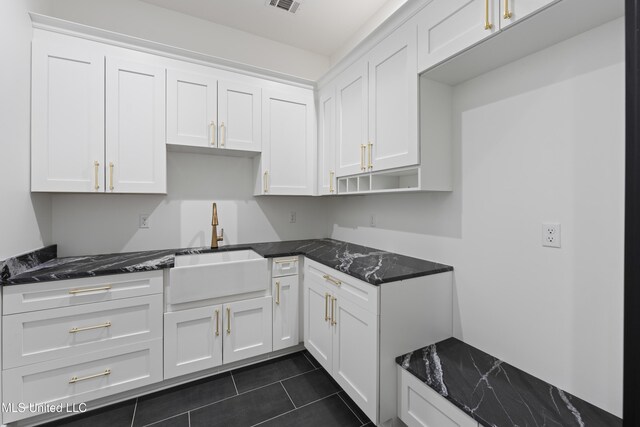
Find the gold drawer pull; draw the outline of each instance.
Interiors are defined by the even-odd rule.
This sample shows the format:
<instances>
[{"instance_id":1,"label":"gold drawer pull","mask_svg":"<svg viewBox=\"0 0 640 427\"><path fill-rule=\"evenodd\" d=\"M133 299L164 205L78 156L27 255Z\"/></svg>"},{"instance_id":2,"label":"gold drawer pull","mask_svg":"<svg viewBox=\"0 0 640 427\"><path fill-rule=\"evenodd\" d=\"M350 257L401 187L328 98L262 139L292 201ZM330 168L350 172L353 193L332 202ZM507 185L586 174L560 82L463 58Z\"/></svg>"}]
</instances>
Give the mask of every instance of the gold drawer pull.
<instances>
[{"instance_id":1,"label":"gold drawer pull","mask_svg":"<svg viewBox=\"0 0 640 427\"><path fill-rule=\"evenodd\" d=\"M219 310L215 310L216 322L216 328L215 335L218 336L219 336Z\"/></svg>"},{"instance_id":2,"label":"gold drawer pull","mask_svg":"<svg viewBox=\"0 0 640 427\"><path fill-rule=\"evenodd\" d=\"M361 163L360 161L361 170L366 170L365 164L366 146L365 144L361 144L360 150L361 148L360 157Z\"/></svg>"},{"instance_id":3,"label":"gold drawer pull","mask_svg":"<svg viewBox=\"0 0 640 427\"><path fill-rule=\"evenodd\" d=\"M332 171L329 172L329 177L330 193L334 193L334 177L335 173Z\"/></svg>"},{"instance_id":4,"label":"gold drawer pull","mask_svg":"<svg viewBox=\"0 0 640 427\"><path fill-rule=\"evenodd\" d=\"M328 311L328 307L329 305L328 301L330 297L330 295L329 293L325 293L325 321L329 321L330 319Z\"/></svg>"},{"instance_id":5,"label":"gold drawer pull","mask_svg":"<svg viewBox=\"0 0 640 427\"><path fill-rule=\"evenodd\" d=\"M99 190L100 186L99 185L99 168L100 164L98 161L94 161L94 175L95 173L94 180L95 184L94 188L96 191Z\"/></svg>"},{"instance_id":6,"label":"gold drawer pull","mask_svg":"<svg viewBox=\"0 0 640 427\"><path fill-rule=\"evenodd\" d=\"M275 300L276 305L279 305L280 303L280 283L278 280L276 283L276 302Z\"/></svg>"},{"instance_id":7,"label":"gold drawer pull","mask_svg":"<svg viewBox=\"0 0 640 427\"><path fill-rule=\"evenodd\" d=\"M226 131L224 122L221 122L220 127L220 145L221 147L225 147Z\"/></svg>"},{"instance_id":8,"label":"gold drawer pull","mask_svg":"<svg viewBox=\"0 0 640 427\"><path fill-rule=\"evenodd\" d=\"M75 327L69 330L69 333L76 333L78 332L91 330L103 328L108 328L112 326L112 322L108 322L98 325L91 326L85 327Z\"/></svg>"},{"instance_id":9,"label":"gold drawer pull","mask_svg":"<svg viewBox=\"0 0 640 427\"><path fill-rule=\"evenodd\" d=\"M114 163L112 162L109 163L110 177L110 183L109 187L110 191L113 191L114 189Z\"/></svg>"},{"instance_id":10,"label":"gold drawer pull","mask_svg":"<svg viewBox=\"0 0 640 427\"><path fill-rule=\"evenodd\" d=\"M340 280L336 279L329 275L323 275L323 278L328 281L338 286L341 286L342 282Z\"/></svg>"},{"instance_id":11,"label":"gold drawer pull","mask_svg":"<svg viewBox=\"0 0 640 427\"><path fill-rule=\"evenodd\" d=\"M211 139L211 145L215 147L216 145L216 137L217 129L216 125L214 121L211 121L210 125Z\"/></svg>"},{"instance_id":12,"label":"gold drawer pull","mask_svg":"<svg viewBox=\"0 0 640 427\"><path fill-rule=\"evenodd\" d=\"M372 151L373 143L369 142L368 147L368 169L373 169L372 158Z\"/></svg>"},{"instance_id":13,"label":"gold drawer pull","mask_svg":"<svg viewBox=\"0 0 640 427\"><path fill-rule=\"evenodd\" d=\"M69 380L69 384L73 384L82 381L110 375L111 373L111 369L107 369L103 372L83 377L79 377L75 376L73 377Z\"/></svg>"},{"instance_id":14,"label":"gold drawer pull","mask_svg":"<svg viewBox=\"0 0 640 427\"><path fill-rule=\"evenodd\" d=\"M511 19L513 15L511 11L509 9L509 0L504 0L504 16L503 14L504 19Z\"/></svg>"},{"instance_id":15,"label":"gold drawer pull","mask_svg":"<svg viewBox=\"0 0 640 427\"><path fill-rule=\"evenodd\" d=\"M230 318L231 314L230 307L228 307L226 308L227 312L227 334L230 334L231 332Z\"/></svg>"},{"instance_id":16,"label":"gold drawer pull","mask_svg":"<svg viewBox=\"0 0 640 427\"><path fill-rule=\"evenodd\" d=\"M485 0L485 24L484 29L486 30L490 30L494 27L493 26L490 22L489 11L489 0Z\"/></svg>"},{"instance_id":17,"label":"gold drawer pull","mask_svg":"<svg viewBox=\"0 0 640 427\"><path fill-rule=\"evenodd\" d=\"M74 295L82 293L94 292L103 291L107 291L111 290L112 286L110 285L105 285L107 286L93 288L75 289L69 290L69 294Z\"/></svg>"},{"instance_id":18,"label":"gold drawer pull","mask_svg":"<svg viewBox=\"0 0 640 427\"><path fill-rule=\"evenodd\" d=\"M333 326L337 324L337 322L335 319L335 302L338 300L334 297L332 297L331 300L331 325Z\"/></svg>"},{"instance_id":19,"label":"gold drawer pull","mask_svg":"<svg viewBox=\"0 0 640 427\"><path fill-rule=\"evenodd\" d=\"M279 264L294 263L298 261L298 259L296 258L291 258L289 259L280 259L274 260L274 263Z\"/></svg>"},{"instance_id":20,"label":"gold drawer pull","mask_svg":"<svg viewBox=\"0 0 640 427\"><path fill-rule=\"evenodd\" d=\"M268 179L268 171L265 171L263 175L263 193L267 194L269 190Z\"/></svg>"}]
</instances>

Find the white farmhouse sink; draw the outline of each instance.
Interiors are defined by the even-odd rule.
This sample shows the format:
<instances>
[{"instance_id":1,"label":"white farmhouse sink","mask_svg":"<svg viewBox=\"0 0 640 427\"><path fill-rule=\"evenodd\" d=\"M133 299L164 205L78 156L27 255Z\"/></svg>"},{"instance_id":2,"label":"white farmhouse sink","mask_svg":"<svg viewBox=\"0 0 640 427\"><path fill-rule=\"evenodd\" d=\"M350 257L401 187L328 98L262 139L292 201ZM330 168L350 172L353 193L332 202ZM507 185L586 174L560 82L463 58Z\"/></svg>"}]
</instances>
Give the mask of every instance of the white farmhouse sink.
<instances>
[{"instance_id":1,"label":"white farmhouse sink","mask_svg":"<svg viewBox=\"0 0 640 427\"><path fill-rule=\"evenodd\" d=\"M177 304L266 290L269 284L267 260L251 250L219 252L177 256L175 257L175 267L169 270L170 280L168 289L167 300L168 304Z\"/></svg>"}]
</instances>

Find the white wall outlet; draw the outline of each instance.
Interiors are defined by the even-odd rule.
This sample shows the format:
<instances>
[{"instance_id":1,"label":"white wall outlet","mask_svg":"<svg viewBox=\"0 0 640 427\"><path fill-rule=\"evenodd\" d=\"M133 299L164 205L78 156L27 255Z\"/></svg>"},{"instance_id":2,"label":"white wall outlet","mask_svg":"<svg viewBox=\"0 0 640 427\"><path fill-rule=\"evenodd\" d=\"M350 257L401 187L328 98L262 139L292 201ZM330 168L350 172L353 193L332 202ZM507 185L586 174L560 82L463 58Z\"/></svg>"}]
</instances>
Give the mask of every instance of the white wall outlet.
<instances>
[{"instance_id":1,"label":"white wall outlet","mask_svg":"<svg viewBox=\"0 0 640 427\"><path fill-rule=\"evenodd\" d=\"M373 213L372 215L371 213L369 223L370 227L376 227L376 217Z\"/></svg>"},{"instance_id":2,"label":"white wall outlet","mask_svg":"<svg viewBox=\"0 0 640 427\"><path fill-rule=\"evenodd\" d=\"M139 228L144 229L142 228L146 229L150 228L150 218L149 220L150 215L148 214L140 214L139 217Z\"/></svg>"},{"instance_id":3,"label":"white wall outlet","mask_svg":"<svg viewBox=\"0 0 640 427\"><path fill-rule=\"evenodd\" d=\"M296 223L296 217L297 215L295 211L291 211L290 213L290 217L289 222L292 223Z\"/></svg>"},{"instance_id":4,"label":"white wall outlet","mask_svg":"<svg viewBox=\"0 0 640 427\"><path fill-rule=\"evenodd\" d=\"M546 247L550 247L561 248L561 227L560 223L542 223L542 245Z\"/></svg>"}]
</instances>

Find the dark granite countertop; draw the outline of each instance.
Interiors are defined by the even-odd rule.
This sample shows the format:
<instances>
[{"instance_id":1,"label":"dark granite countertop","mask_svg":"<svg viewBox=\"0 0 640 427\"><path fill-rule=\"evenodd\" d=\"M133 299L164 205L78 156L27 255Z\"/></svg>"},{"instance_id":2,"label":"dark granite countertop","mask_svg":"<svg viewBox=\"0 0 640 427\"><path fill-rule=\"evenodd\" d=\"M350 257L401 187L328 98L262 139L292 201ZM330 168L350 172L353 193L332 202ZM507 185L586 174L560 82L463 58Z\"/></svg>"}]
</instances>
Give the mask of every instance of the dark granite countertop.
<instances>
[{"instance_id":1,"label":"dark granite countertop","mask_svg":"<svg viewBox=\"0 0 640 427\"><path fill-rule=\"evenodd\" d=\"M266 258L301 255L374 285L449 271L454 267L331 239L314 239L307 240L230 245L214 249L208 247L171 249L95 255L64 257L58 258L55 244L22 256L9 259L0 264L0 283L4 286L36 282L42 282L162 269L174 267L174 256L221 251L251 249Z\"/></svg>"},{"instance_id":2,"label":"dark granite countertop","mask_svg":"<svg viewBox=\"0 0 640 427\"><path fill-rule=\"evenodd\" d=\"M469 345L455 338L451 338L396 358L398 364L476 420L483 426L568 426L595 427L622 426L621 419L531 375Z\"/></svg>"}]
</instances>

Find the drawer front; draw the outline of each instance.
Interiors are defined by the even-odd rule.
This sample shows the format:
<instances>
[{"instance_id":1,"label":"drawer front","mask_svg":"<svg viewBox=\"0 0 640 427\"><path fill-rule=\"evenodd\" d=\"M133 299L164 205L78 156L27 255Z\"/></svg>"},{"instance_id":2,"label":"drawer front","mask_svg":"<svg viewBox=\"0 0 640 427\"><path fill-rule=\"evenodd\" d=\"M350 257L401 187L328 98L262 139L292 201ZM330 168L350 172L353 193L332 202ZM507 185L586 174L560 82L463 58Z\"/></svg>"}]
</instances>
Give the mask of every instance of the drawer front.
<instances>
[{"instance_id":1,"label":"drawer front","mask_svg":"<svg viewBox=\"0 0 640 427\"><path fill-rule=\"evenodd\" d=\"M408 427L478 427L478 423L443 397L415 377L404 369L397 367L399 375L399 417Z\"/></svg>"},{"instance_id":2,"label":"drawer front","mask_svg":"<svg viewBox=\"0 0 640 427\"><path fill-rule=\"evenodd\" d=\"M272 277L276 277L292 275L297 275L299 268L299 257L297 256L292 257L274 258L272 262L273 264L272 273Z\"/></svg>"},{"instance_id":3,"label":"drawer front","mask_svg":"<svg viewBox=\"0 0 640 427\"><path fill-rule=\"evenodd\" d=\"M5 286L3 290L3 311L4 315L79 305L147 295L163 293L163 270L96 277L19 285Z\"/></svg>"},{"instance_id":4,"label":"drawer front","mask_svg":"<svg viewBox=\"0 0 640 427\"><path fill-rule=\"evenodd\" d=\"M3 402L16 407L22 403L75 404L89 401L154 383L162 380L162 340L158 339L110 349L86 355L56 360L3 371ZM7 423L39 414L28 411L23 412L15 411L3 412L3 423Z\"/></svg>"},{"instance_id":5,"label":"drawer front","mask_svg":"<svg viewBox=\"0 0 640 427\"><path fill-rule=\"evenodd\" d=\"M371 313L378 314L379 310L378 302L379 296L379 287L375 286L354 278L336 270L313 261L307 260L305 270L305 280L311 280L328 285L334 295L339 299L343 298L350 301Z\"/></svg>"},{"instance_id":6,"label":"drawer front","mask_svg":"<svg viewBox=\"0 0 640 427\"><path fill-rule=\"evenodd\" d=\"M162 337L163 299L161 294L77 306L9 315L3 317L3 368L10 368L98 351L113 347Z\"/></svg>"}]
</instances>

